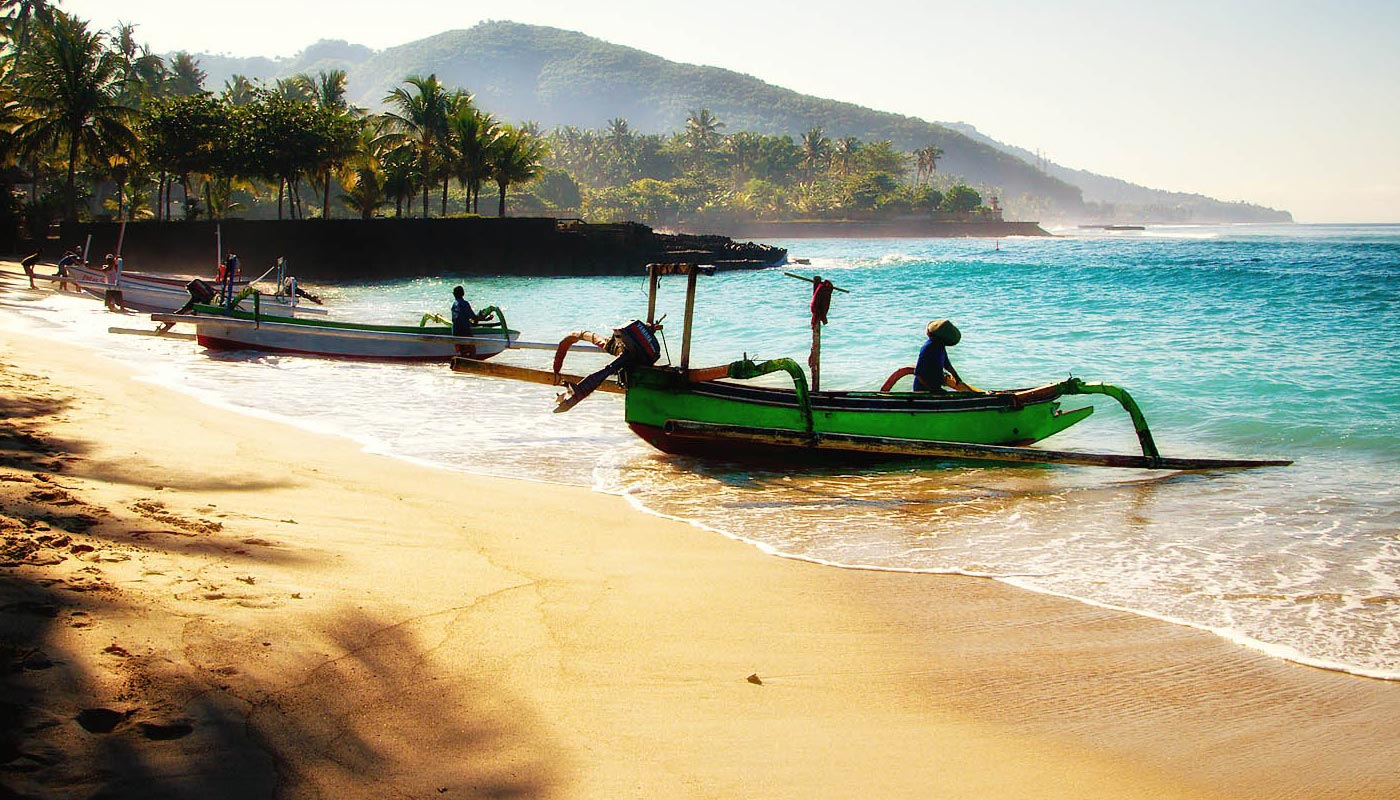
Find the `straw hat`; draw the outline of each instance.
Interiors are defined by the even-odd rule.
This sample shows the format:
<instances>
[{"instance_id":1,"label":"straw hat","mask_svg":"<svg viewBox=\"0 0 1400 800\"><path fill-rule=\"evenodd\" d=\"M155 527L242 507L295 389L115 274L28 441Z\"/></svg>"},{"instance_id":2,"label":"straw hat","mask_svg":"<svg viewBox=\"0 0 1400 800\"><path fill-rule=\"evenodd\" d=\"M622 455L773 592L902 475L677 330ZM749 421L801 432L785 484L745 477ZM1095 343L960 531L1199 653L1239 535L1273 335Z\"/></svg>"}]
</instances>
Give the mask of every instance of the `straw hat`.
<instances>
[{"instance_id":1,"label":"straw hat","mask_svg":"<svg viewBox=\"0 0 1400 800\"><path fill-rule=\"evenodd\" d=\"M949 319L937 319L928 324L926 331L929 338L945 346L954 346L961 340L961 333Z\"/></svg>"}]
</instances>

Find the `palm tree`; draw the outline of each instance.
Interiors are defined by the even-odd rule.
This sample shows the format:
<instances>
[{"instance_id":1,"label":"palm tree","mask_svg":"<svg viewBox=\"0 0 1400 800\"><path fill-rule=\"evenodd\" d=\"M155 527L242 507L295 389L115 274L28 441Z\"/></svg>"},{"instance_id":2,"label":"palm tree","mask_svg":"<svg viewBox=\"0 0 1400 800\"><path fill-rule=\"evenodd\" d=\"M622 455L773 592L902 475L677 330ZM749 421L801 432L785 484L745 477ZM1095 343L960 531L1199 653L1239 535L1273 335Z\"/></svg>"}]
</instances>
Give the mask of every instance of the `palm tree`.
<instances>
[{"instance_id":1,"label":"palm tree","mask_svg":"<svg viewBox=\"0 0 1400 800\"><path fill-rule=\"evenodd\" d=\"M603 140L606 144L608 153L606 169L612 182L618 185L628 183L633 177L636 160L636 139L628 121L624 118L619 117L608 120L603 133Z\"/></svg>"},{"instance_id":2,"label":"palm tree","mask_svg":"<svg viewBox=\"0 0 1400 800\"><path fill-rule=\"evenodd\" d=\"M915 151L917 173L916 178L916 183L922 183L926 180L931 181L936 171L937 161L942 158L944 152L941 148L931 145Z\"/></svg>"},{"instance_id":3,"label":"palm tree","mask_svg":"<svg viewBox=\"0 0 1400 800\"><path fill-rule=\"evenodd\" d=\"M13 76L13 66L21 60L31 38L31 28L36 21L45 25L52 25L54 10L49 0L0 0L0 12L5 13L3 18L7 37L13 45L14 51L6 56L9 68L2 77L6 79Z\"/></svg>"},{"instance_id":4,"label":"palm tree","mask_svg":"<svg viewBox=\"0 0 1400 800\"><path fill-rule=\"evenodd\" d=\"M384 192L395 200L395 217L412 216L412 201L417 192L417 176L411 153L401 150L386 153L381 163L384 170L385 177Z\"/></svg>"},{"instance_id":5,"label":"palm tree","mask_svg":"<svg viewBox=\"0 0 1400 800\"><path fill-rule=\"evenodd\" d=\"M135 41L135 25L121 22L112 34L112 44L120 59L122 75L119 99L123 104L139 110L146 101L156 95L166 78L166 68L163 60L157 55L152 54L148 46L139 44Z\"/></svg>"},{"instance_id":6,"label":"palm tree","mask_svg":"<svg viewBox=\"0 0 1400 800\"><path fill-rule=\"evenodd\" d=\"M339 68L328 71L320 71L316 77L311 81L315 101L319 107L345 112L353 111L346 100L347 82L347 72Z\"/></svg>"},{"instance_id":7,"label":"palm tree","mask_svg":"<svg viewBox=\"0 0 1400 800\"><path fill-rule=\"evenodd\" d=\"M490 164L491 175L497 184L499 192L498 217L505 217L507 190L510 185L527 182L539 174L542 160L547 152L545 141L505 125L492 150Z\"/></svg>"},{"instance_id":8,"label":"palm tree","mask_svg":"<svg viewBox=\"0 0 1400 800\"><path fill-rule=\"evenodd\" d=\"M386 114L396 129L387 135L394 142L412 147L416 155L418 170L423 180L423 194L424 216L428 216L428 185L438 175L444 173L441 168L443 144L447 138L447 120L454 104L458 101L433 74L425 78L415 75L405 81L414 91L397 86L382 100L396 109ZM458 91L457 96L466 94Z\"/></svg>"},{"instance_id":9,"label":"palm tree","mask_svg":"<svg viewBox=\"0 0 1400 800\"><path fill-rule=\"evenodd\" d=\"M686 143L691 149L704 153L712 152L724 136L718 132L726 126L707 108L703 108L697 111L691 111L686 123L684 136Z\"/></svg>"},{"instance_id":10,"label":"palm tree","mask_svg":"<svg viewBox=\"0 0 1400 800\"><path fill-rule=\"evenodd\" d=\"M337 130L344 130L345 136L332 136L331 146L324 151L324 161L317 167L315 179L322 181L323 191L322 219L330 219L330 192L333 173L358 151L359 128L363 110L350 107L345 98L347 83L346 71L337 69L328 72L323 70L314 78L302 75L303 84L311 89L312 98L317 106L330 117L329 122Z\"/></svg>"},{"instance_id":11,"label":"palm tree","mask_svg":"<svg viewBox=\"0 0 1400 800\"><path fill-rule=\"evenodd\" d=\"M830 139L824 135L822 127L818 126L803 134L801 147L803 168L807 173L809 181L813 180L818 171L825 169L830 163L832 152L832 144Z\"/></svg>"},{"instance_id":12,"label":"palm tree","mask_svg":"<svg viewBox=\"0 0 1400 800\"><path fill-rule=\"evenodd\" d=\"M857 154L862 146L859 139L853 136L847 136L837 141L835 148L836 158L840 163L842 176L848 175L851 168L855 163Z\"/></svg>"},{"instance_id":13,"label":"palm tree","mask_svg":"<svg viewBox=\"0 0 1400 800\"><path fill-rule=\"evenodd\" d=\"M241 74L233 74L225 83L222 98L230 105L236 107L249 105L257 100L258 86Z\"/></svg>"},{"instance_id":14,"label":"palm tree","mask_svg":"<svg viewBox=\"0 0 1400 800\"><path fill-rule=\"evenodd\" d=\"M189 96L205 92L203 85L207 75L200 67L198 60L188 52L177 52L169 63L166 81L164 88L166 93L176 96Z\"/></svg>"},{"instance_id":15,"label":"palm tree","mask_svg":"<svg viewBox=\"0 0 1400 800\"><path fill-rule=\"evenodd\" d=\"M132 117L132 110L118 102L122 69L118 57L104 46L101 35L88 31L86 23L62 12L54 12L52 24L43 28L17 68L16 85L18 102L29 118L14 131L22 150L35 155L54 150L67 156L66 208L69 219L76 219L76 174L80 161L132 150L137 142L128 124Z\"/></svg>"},{"instance_id":16,"label":"palm tree","mask_svg":"<svg viewBox=\"0 0 1400 800\"><path fill-rule=\"evenodd\" d=\"M493 116L476 108L474 104L464 99L448 119L448 138L451 156L451 172L466 190L467 211L479 214L479 196L481 184L489 177L491 165L490 161L497 138L502 134L502 128Z\"/></svg>"},{"instance_id":17,"label":"palm tree","mask_svg":"<svg viewBox=\"0 0 1400 800\"><path fill-rule=\"evenodd\" d=\"M300 73L286 78L280 78L275 81L273 91L282 97L291 100L301 102L310 102L314 99L315 89L313 81L307 74Z\"/></svg>"},{"instance_id":18,"label":"palm tree","mask_svg":"<svg viewBox=\"0 0 1400 800\"><path fill-rule=\"evenodd\" d=\"M346 207L355 212L364 220L370 220L376 211L387 205L386 192L388 185L388 176L380 165L371 160L351 168L351 173L346 184L347 191L339 198Z\"/></svg>"}]
</instances>

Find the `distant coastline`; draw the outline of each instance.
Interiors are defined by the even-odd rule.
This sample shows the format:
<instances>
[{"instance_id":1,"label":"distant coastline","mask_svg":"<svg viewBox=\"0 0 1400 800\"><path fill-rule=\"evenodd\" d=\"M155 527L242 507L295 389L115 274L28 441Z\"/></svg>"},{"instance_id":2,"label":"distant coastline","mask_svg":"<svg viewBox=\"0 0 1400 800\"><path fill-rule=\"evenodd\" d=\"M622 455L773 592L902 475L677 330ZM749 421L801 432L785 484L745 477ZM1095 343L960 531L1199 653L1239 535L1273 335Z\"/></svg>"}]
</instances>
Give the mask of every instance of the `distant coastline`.
<instances>
[{"instance_id":1,"label":"distant coastline","mask_svg":"<svg viewBox=\"0 0 1400 800\"><path fill-rule=\"evenodd\" d=\"M926 219L891 219L879 220L752 221L736 221L723 226L723 234L737 239L850 238L1000 238L1012 236L1053 236L1034 221L937 221ZM672 228L681 233L713 233L710 225L693 226L682 224Z\"/></svg>"}]
</instances>

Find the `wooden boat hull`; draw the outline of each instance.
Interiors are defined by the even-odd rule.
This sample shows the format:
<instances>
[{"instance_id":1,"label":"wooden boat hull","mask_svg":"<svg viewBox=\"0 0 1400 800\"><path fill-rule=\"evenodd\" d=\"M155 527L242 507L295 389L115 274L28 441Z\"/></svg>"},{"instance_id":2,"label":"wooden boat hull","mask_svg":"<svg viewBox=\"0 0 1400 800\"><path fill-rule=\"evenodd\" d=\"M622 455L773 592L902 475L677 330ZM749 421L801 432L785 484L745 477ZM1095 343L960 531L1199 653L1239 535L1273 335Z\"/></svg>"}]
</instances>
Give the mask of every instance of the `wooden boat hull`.
<instances>
[{"instance_id":1,"label":"wooden boat hull","mask_svg":"<svg viewBox=\"0 0 1400 800\"><path fill-rule=\"evenodd\" d=\"M195 326L197 343L210 350L245 350L348 359L411 362L446 362L457 356L479 359L489 358L505 350L519 335L514 330L487 329L472 337L451 336L450 328L357 324L324 319L292 318L263 318L247 312L236 311L231 314L218 307L197 306L193 315L153 315L156 321L172 321Z\"/></svg>"},{"instance_id":2,"label":"wooden boat hull","mask_svg":"<svg viewBox=\"0 0 1400 800\"><path fill-rule=\"evenodd\" d=\"M810 395L811 424L809 429L797 392L789 389L747 385L721 380L694 383L675 369L647 368L628 371L625 416L630 428L653 447L671 453L718 457L786 455L796 450L812 451L801 444L803 434L835 434L843 436L1014 446L1029 444L1056 434L1092 414L1093 406L1063 412L1058 403L1060 383L1028 390L992 393L816 392ZM751 428L794 433L797 437L773 437L771 441L726 439L686 430L676 422ZM827 448L822 457L830 457L834 450Z\"/></svg>"}]
</instances>

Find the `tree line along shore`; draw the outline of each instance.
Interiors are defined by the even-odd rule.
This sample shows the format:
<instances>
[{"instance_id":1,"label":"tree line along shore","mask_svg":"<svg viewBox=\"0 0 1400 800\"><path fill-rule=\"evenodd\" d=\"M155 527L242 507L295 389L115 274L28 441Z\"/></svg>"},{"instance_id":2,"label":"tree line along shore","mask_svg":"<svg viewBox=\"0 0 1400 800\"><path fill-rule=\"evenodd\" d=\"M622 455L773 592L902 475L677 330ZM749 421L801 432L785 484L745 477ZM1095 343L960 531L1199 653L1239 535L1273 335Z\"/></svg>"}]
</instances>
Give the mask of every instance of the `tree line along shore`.
<instances>
[{"instance_id":1,"label":"tree line along shore","mask_svg":"<svg viewBox=\"0 0 1400 800\"><path fill-rule=\"evenodd\" d=\"M973 235L939 223L977 224L986 235L999 235L1001 216L997 200L936 169L943 152L934 145L905 153L888 141L865 142L855 137L831 139L817 126L796 139L745 131L731 132L708 108L691 111L680 130L670 135L637 133L620 117L598 130L561 127L548 132L529 120L509 124L482 108L465 88L448 86L433 75L407 77L384 97L382 113L355 107L346 101L346 72L335 70L296 75L268 85L235 75L216 91L207 87L198 60L184 52L166 60L138 42L132 23L106 32L41 0L10 9L0 40L0 160L0 248L16 251L24 241L43 241L61 224L115 221L170 222L465 217L487 214L568 218L594 223L635 222L682 231L715 233L747 223L805 221L858 227L895 220L928 228L922 235Z\"/></svg>"}]
</instances>

